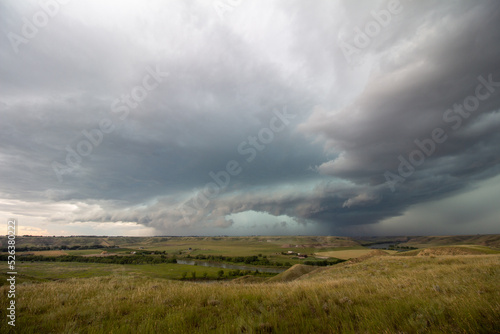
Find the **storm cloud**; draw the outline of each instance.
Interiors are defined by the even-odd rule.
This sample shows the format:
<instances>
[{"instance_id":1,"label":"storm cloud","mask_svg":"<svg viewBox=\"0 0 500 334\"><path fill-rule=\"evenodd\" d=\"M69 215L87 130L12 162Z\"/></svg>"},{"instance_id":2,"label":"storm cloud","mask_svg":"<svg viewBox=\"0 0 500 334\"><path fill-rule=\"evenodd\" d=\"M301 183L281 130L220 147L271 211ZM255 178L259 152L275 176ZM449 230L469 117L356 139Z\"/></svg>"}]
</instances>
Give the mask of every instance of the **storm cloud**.
<instances>
[{"instance_id":1,"label":"storm cloud","mask_svg":"<svg viewBox=\"0 0 500 334\"><path fill-rule=\"evenodd\" d=\"M492 197L500 195L500 3L496 1L181 1L151 1L146 4L132 1L4 1L0 3L0 168L1 172L0 211L6 218L19 217L21 230L29 234L141 234L145 235L274 234L392 234L417 233L497 233L500 213ZM467 211L467 220L457 218L456 208Z\"/></svg>"}]
</instances>

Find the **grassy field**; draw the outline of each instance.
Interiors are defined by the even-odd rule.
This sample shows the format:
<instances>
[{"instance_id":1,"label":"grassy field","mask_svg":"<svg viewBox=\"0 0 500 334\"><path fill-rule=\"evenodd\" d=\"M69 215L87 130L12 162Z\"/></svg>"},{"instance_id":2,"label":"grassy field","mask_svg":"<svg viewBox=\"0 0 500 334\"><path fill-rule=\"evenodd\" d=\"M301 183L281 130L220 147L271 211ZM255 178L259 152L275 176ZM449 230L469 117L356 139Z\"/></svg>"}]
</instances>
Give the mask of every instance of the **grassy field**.
<instances>
[{"instance_id":1,"label":"grassy field","mask_svg":"<svg viewBox=\"0 0 500 334\"><path fill-rule=\"evenodd\" d=\"M168 255L150 255L182 258L189 255L264 256L274 261L289 262L295 265L280 275L237 276L224 269L224 276L220 277L220 268L165 263L153 264L114 264L75 262L37 262L17 260L16 296L17 332L26 333L500 333L500 249L490 246L497 241L497 236L472 236L468 237L434 237L422 238L391 237L392 240L421 242L427 240L431 246L401 253L383 250L373 250L360 245L387 241L387 238L360 240L331 237L173 237L133 238L129 237L21 238L19 244L52 250L29 250L25 252L46 256L69 254L82 256L99 254L135 256L130 252L159 251ZM327 267L305 266L294 256L280 254L289 250L310 255L307 260L315 260L313 255L346 259L351 261ZM0 273L0 301L3 306L7 301L6 273ZM0 325L0 332L8 333L11 329L4 320ZM0 316L5 319L6 307L1 307ZM83 247L101 245L91 250ZM481 244L470 244L474 239Z\"/></svg>"},{"instance_id":2,"label":"grassy field","mask_svg":"<svg viewBox=\"0 0 500 334\"><path fill-rule=\"evenodd\" d=\"M287 250L294 250L304 253L312 253L320 249L334 249L340 247L360 246L358 242L346 237L325 237L293 236L287 237L261 236L259 237L18 237L15 244L19 247L25 246L38 247L68 247L86 245L118 246L122 249L135 250L142 249L156 251L160 250L170 253L190 253L194 255L201 254L212 255L210 254L241 256L257 253L268 255ZM107 251L121 252L121 249L108 249ZM86 251L96 251L91 249Z\"/></svg>"},{"instance_id":3,"label":"grassy field","mask_svg":"<svg viewBox=\"0 0 500 334\"><path fill-rule=\"evenodd\" d=\"M434 247L438 246L461 245L478 245L496 248L500 248L500 235L473 235L471 236L433 236L417 237L409 238L407 242L401 245L411 246L419 248Z\"/></svg>"},{"instance_id":4,"label":"grassy field","mask_svg":"<svg viewBox=\"0 0 500 334\"><path fill-rule=\"evenodd\" d=\"M31 253L34 255L49 256L53 256L68 255L68 252L60 250L50 250L46 251L38 251L28 252Z\"/></svg>"},{"instance_id":5,"label":"grassy field","mask_svg":"<svg viewBox=\"0 0 500 334\"><path fill-rule=\"evenodd\" d=\"M184 256L189 255L193 256L200 255L244 256L261 254L267 256L271 261L288 262L292 264L299 263L300 261L289 256L281 255L281 252L286 252L290 250L301 253L311 255L319 250L331 250L339 248L337 247L358 245L357 243L347 238L325 237L225 237L187 238L173 238L166 241L161 241L142 244L145 250L162 251L179 256Z\"/></svg>"},{"instance_id":6,"label":"grassy field","mask_svg":"<svg viewBox=\"0 0 500 334\"><path fill-rule=\"evenodd\" d=\"M184 258L188 256L194 257L198 255L246 256L259 255L266 256L271 263L292 264L302 263L297 257L280 254L284 252L291 251L311 256L318 251L329 251L341 249L362 248L359 243L347 237L313 236L287 236L283 237L269 236L260 236L258 237L20 237L16 239L16 247L26 247L65 248L54 250L28 250L17 254L27 253L36 255L53 256L66 254L80 256L95 256L103 253L130 256L132 252L150 251L159 252L164 252L170 257ZM81 246L96 246L101 245L103 248L81 249L66 249ZM119 248L104 248L104 247L116 246Z\"/></svg>"},{"instance_id":7,"label":"grassy field","mask_svg":"<svg viewBox=\"0 0 500 334\"><path fill-rule=\"evenodd\" d=\"M74 278L62 281L18 285L18 317L16 328L25 333L241 333L497 333L500 329L500 255L471 255L466 256L416 257L388 256L370 258L360 263L338 265L313 271L293 278L287 282L249 283L243 284L227 282L196 283L165 280L144 276L144 272L131 273L113 272L106 276L86 278ZM6 298L6 287L2 287L0 293L3 305ZM0 325L1 332L9 332L4 320ZM1 316L5 319L5 311L3 307Z\"/></svg>"},{"instance_id":8,"label":"grassy field","mask_svg":"<svg viewBox=\"0 0 500 334\"><path fill-rule=\"evenodd\" d=\"M102 248L104 249L97 249L75 250L68 250L65 252L71 255L96 255L100 254L104 251L109 254L124 255L128 255L132 252L137 250L138 249L124 248L111 249L107 248L106 249Z\"/></svg>"},{"instance_id":9,"label":"grassy field","mask_svg":"<svg viewBox=\"0 0 500 334\"><path fill-rule=\"evenodd\" d=\"M357 258L368 254L373 250L369 249L364 248L366 249L357 249L339 250L315 253L315 255L325 257L330 257L342 259L348 260L346 259ZM398 252L395 251L383 250L385 251L382 251L388 254L393 254Z\"/></svg>"},{"instance_id":10,"label":"grassy field","mask_svg":"<svg viewBox=\"0 0 500 334\"><path fill-rule=\"evenodd\" d=\"M214 280L218 278L218 274L221 268L175 264L157 264L129 265L90 263L67 262L38 262L30 263L26 262L18 265L19 278L24 282L33 282L63 280L71 278L85 278L107 276L135 276L150 279L154 278L159 279L178 280L183 278L183 274L186 273L186 279L192 279L193 271L197 278L203 278L206 272L206 278ZM6 274L0 274L0 285L7 285ZM231 269L223 269L226 278Z\"/></svg>"},{"instance_id":11,"label":"grassy field","mask_svg":"<svg viewBox=\"0 0 500 334\"><path fill-rule=\"evenodd\" d=\"M403 256L425 256L448 255L471 255L494 254L500 254L500 250L484 246L476 245L455 245L451 246L447 246L431 247L423 249L415 250L404 252L399 255Z\"/></svg>"}]
</instances>

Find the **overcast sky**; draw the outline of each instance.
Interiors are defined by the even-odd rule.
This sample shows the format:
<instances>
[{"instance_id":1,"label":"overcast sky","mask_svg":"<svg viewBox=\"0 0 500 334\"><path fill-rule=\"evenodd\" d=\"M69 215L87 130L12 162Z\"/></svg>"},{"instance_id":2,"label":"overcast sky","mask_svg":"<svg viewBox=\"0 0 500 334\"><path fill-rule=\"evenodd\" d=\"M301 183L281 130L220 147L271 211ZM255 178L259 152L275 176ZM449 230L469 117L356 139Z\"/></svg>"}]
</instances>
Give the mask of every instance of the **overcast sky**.
<instances>
[{"instance_id":1,"label":"overcast sky","mask_svg":"<svg viewBox=\"0 0 500 334\"><path fill-rule=\"evenodd\" d=\"M20 234L66 235L83 234L112 235L286 235L290 234L371 235L500 233L500 1L255 1L251 0L189 1L54 1L0 1L0 212L4 219L18 218Z\"/></svg>"}]
</instances>

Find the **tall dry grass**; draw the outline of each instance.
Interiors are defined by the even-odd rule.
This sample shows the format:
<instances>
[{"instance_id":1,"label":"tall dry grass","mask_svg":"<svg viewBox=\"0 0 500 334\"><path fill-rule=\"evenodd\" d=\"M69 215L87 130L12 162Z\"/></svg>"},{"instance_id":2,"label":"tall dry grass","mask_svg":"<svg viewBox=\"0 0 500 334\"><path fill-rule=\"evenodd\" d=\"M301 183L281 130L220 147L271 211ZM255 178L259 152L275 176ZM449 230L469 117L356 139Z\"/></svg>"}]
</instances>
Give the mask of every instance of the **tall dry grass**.
<instances>
[{"instance_id":1,"label":"tall dry grass","mask_svg":"<svg viewBox=\"0 0 500 334\"><path fill-rule=\"evenodd\" d=\"M196 283L145 279L139 276L112 276L23 285L18 286L17 332L22 333L281 333L495 333L500 331L500 255L483 255L476 256L397 257L389 256L371 258L359 263L342 264L307 275L290 282L237 284L228 282ZM6 288L3 287L0 294L3 306L6 302ZM8 333L7 321L2 321L0 331ZM5 319L5 308L2 306L2 318Z\"/></svg>"}]
</instances>

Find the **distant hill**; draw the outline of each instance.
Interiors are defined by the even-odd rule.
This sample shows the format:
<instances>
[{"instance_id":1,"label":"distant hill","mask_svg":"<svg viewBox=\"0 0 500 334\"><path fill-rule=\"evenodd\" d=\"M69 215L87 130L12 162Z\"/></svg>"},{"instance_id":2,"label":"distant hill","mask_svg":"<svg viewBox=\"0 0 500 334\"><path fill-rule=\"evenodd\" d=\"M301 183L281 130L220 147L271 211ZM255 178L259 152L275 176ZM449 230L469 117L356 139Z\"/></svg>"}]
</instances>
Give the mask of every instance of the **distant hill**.
<instances>
[{"instance_id":1,"label":"distant hill","mask_svg":"<svg viewBox=\"0 0 500 334\"><path fill-rule=\"evenodd\" d=\"M422 249L399 253L398 255L403 256L427 256L450 255L479 255L496 254L500 254L500 250L493 249L486 246L468 245L464 245L460 246L444 246L434 247Z\"/></svg>"},{"instance_id":2,"label":"distant hill","mask_svg":"<svg viewBox=\"0 0 500 334\"><path fill-rule=\"evenodd\" d=\"M488 235L469 235L447 236L405 236L383 237L365 237L353 238L353 240L366 247L368 247L373 244L388 243L400 244L402 246L408 246L421 248L437 246L458 245L478 245L491 247L500 249L500 234L492 234Z\"/></svg>"},{"instance_id":3,"label":"distant hill","mask_svg":"<svg viewBox=\"0 0 500 334\"><path fill-rule=\"evenodd\" d=\"M248 242L274 244L287 249L291 247L302 248L342 247L359 246L358 242L348 237L324 236L253 236L231 237L201 237L187 236L179 237L175 236L155 237L106 236L72 236L68 237L54 236L18 236L16 239L16 246L45 247L53 247L81 245L119 246L146 245L156 246L158 244L165 244L173 241L178 242ZM1 236L2 240L7 236Z\"/></svg>"},{"instance_id":4,"label":"distant hill","mask_svg":"<svg viewBox=\"0 0 500 334\"><path fill-rule=\"evenodd\" d=\"M88 236L55 237L47 236L17 236L16 241L16 247L28 247L54 249L69 249L79 246L93 247L98 246L105 247L129 247L136 248L141 247L157 249L161 247L186 244L189 248L192 244L201 243L205 245L220 245L230 243L235 246L244 244L274 247L280 249L309 248L311 252L315 251L311 249L340 248L350 247L358 249L376 244L385 243L397 244L404 246L422 248L457 245L473 245L484 246L500 250L500 234L493 235L471 235L449 236L405 236L383 237L361 237L357 238L329 236L253 236L231 237L178 237L174 236L156 237L128 237ZM1 236L0 241L1 245L6 245L6 236Z\"/></svg>"},{"instance_id":5,"label":"distant hill","mask_svg":"<svg viewBox=\"0 0 500 334\"><path fill-rule=\"evenodd\" d=\"M500 235L472 235L450 236L431 236L413 237L408 240L404 245L417 247L422 245L429 246L435 246L458 245L478 245L491 247L500 249Z\"/></svg>"}]
</instances>

